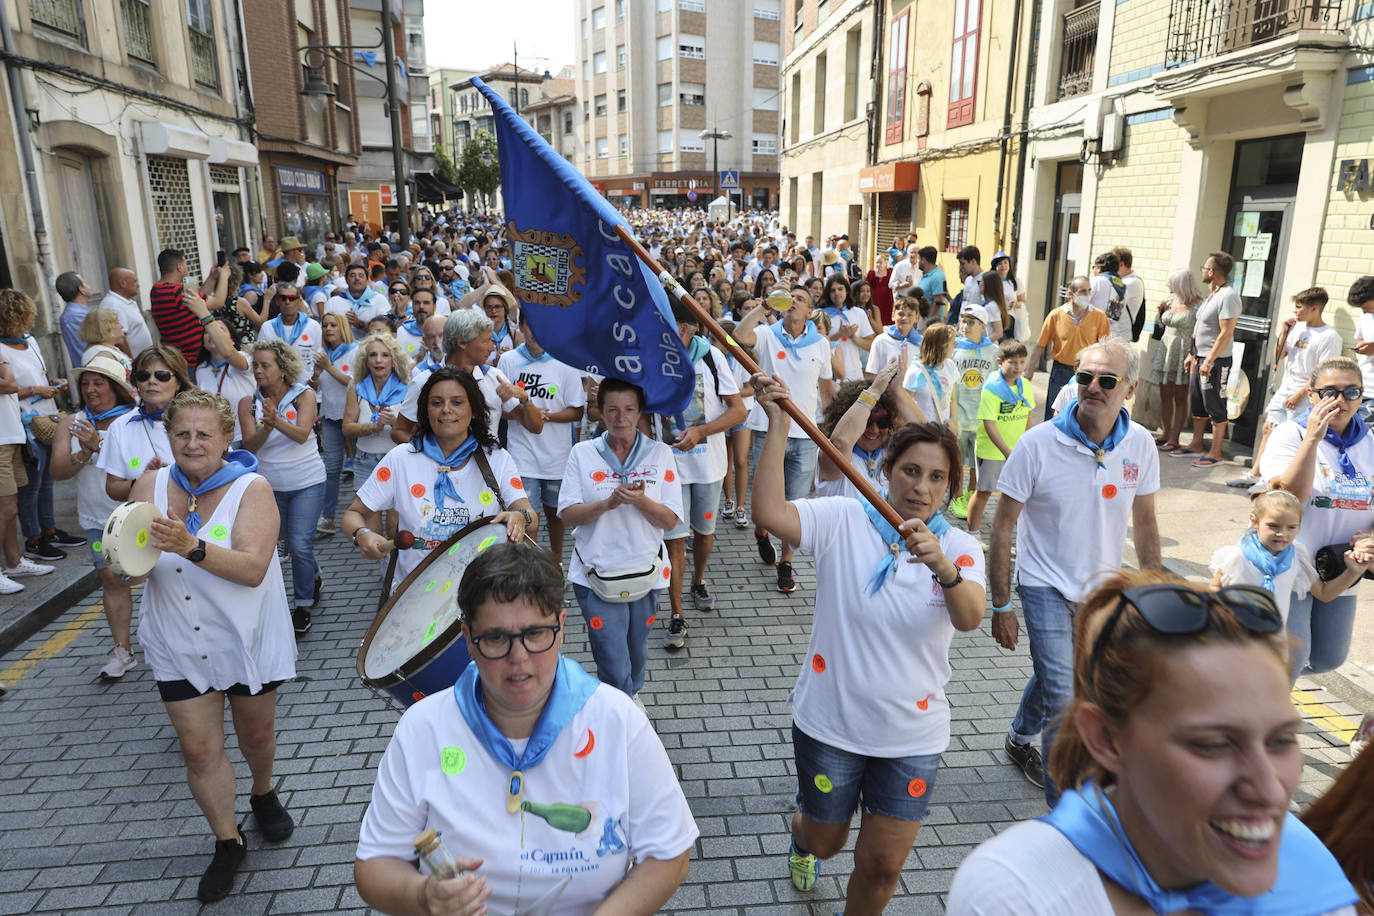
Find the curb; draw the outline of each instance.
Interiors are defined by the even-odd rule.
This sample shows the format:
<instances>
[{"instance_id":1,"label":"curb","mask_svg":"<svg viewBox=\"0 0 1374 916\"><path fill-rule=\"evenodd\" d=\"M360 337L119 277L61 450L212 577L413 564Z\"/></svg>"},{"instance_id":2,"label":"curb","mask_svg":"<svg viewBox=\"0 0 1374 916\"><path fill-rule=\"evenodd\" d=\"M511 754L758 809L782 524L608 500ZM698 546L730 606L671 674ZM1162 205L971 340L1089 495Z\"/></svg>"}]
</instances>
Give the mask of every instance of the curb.
<instances>
[{"instance_id":1,"label":"curb","mask_svg":"<svg viewBox=\"0 0 1374 916\"><path fill-rule=\"evenodd\" d=\"M88 566L83 572L32 606L4 616L9 619L0 619L0 654L8 653L29 637L42 629L100 586L98 573Z\"/></svg>"}]
</instances>

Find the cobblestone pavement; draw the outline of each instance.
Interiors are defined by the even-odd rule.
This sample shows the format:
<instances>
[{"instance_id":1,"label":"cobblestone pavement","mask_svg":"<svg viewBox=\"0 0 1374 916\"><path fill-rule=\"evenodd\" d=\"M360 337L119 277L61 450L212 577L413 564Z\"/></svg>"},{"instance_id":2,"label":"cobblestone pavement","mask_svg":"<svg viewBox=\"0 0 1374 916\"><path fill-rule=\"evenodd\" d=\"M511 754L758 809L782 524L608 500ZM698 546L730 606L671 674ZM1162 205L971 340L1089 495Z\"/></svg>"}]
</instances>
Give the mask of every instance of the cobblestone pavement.
<instances>
[{"instance_id":1,"label":"cobblestone pavement","mask_svg":"<svg viewBox=\"0 0 1374 916\"><path fill-rule=\"evenodd\" d=\"M110 686L95 677L109 648L97 593L0 660L0 679L11 687L0 714L0 914L98 911L106 916L194 912L197 881L212 852L209 831L187 788L174 736L145 665ZM649 678L642 697L674 763L701 831L687 879L664 912L832 914L839 910L852 859L848 849L827 863L812 893L796 893L786 873L787 827L795 790L788 698L805 649L814 583L810 559L798 555L798 591L787 597L775 591L772 571L758 562L751 533L722 526L711 566L716 611L691 612L688 648L672 655L660 648L667 608L652 639ZM367 912L352 884L352 859L373 776L398 715L358 681L354 667L358 645L372 616L377 574L341 536L317 543L326 582L322 611L300 647L298 679L281 687L278 708L277 790L299 825L289 841L269 849L250 823L244 830L250 852L230 898L206 909L230 914ZM1045 813L1041 796L1001 754L1002 739L1031 666L1024 647L1007 654L994 645L986 622L977 632L956 635L953 645L953 739L935 785L931 812L910 856L889 913L939 913L955 868L976 844L1013 823ZM1305 680L1297 694L1308 722L1302 740L1308 757L1299 799L1303 804L1325 787L1349 758L1339 735L1359 713ZM575 610L569 616L568 652L591 668L583 624ZM247 791L247 767L232 749L241 792ZM240 814L247 819L247 797L239 795Z\"/></svg>"}]
</instances>

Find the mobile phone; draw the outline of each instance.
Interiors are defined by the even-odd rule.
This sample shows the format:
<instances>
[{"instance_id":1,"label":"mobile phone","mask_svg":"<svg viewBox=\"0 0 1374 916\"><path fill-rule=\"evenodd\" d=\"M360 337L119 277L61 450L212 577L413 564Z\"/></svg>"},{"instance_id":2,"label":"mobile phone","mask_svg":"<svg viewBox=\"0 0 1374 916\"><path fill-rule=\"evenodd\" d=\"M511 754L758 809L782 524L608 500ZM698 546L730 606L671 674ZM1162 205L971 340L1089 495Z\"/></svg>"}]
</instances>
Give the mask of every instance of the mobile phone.
<instances>
[{"instance_id":1,"label":"mobile phone","mask_svg":"<svg viewBox=\"0 0 1374 916\"><path fill-rule=\"evenodd\" d=\"M226 266L227 260L227 256L225 251L221 250L217 252L217 261L216 259L217 266L222 267Z\"/></svg>"}]
</instances>

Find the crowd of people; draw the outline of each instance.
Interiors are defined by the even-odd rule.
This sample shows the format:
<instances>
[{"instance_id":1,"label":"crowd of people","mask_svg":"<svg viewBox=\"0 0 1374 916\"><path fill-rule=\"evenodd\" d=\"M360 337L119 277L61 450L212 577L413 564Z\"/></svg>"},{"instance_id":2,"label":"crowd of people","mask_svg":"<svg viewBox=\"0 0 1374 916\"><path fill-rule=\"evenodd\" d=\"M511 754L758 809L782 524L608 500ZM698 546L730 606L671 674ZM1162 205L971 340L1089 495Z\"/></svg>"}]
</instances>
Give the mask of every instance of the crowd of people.
<instances>
[{"instance_id":1,"label":"crowd of people","mask_svg":"<svg viewBox=\"0 0 1374 916\"><path fill-rule=\"evenodd\" d=\"M1373 318L1351 360L1322 316L1326 290L1302 291L1274 359L1286 361L1257 458L1250 528L1213 558L1208 587L1164 574L1155 511L1161 452L1206 468L1222 460L1231 340L1239 311L1228 254L1212 252L1200 277L1178 270L1153 317L1127 248L1101 253L1035 333L1012 257L962 247L952 290L932 248L904 235L863 265L846 236L797 238L773 213L751 212L719 224L694 211L627 211L628 222L730 340L712 341L697 310L672 303L678 338L694 367L692 399L678 416L649 413L643 388L567 366L535 338L498 219L450 211L428 215L412 241L351 226L311 247L291 237L228 253L195 284L182 251L162 251L148 299L157 342L143 318L134 272L116 267L100 303L77 273L57 278L75 413L58 409L63 386L30 335L37 309L21 291L0 290L0 593L13 593L70 549L90 544L113 644L100 676L115 681L135 667L131 582L103 565L106 518L126 499L152 503L159 512L146 537L159 555L142 591L137 632L216 845L198 896L222 899L245 856L223 726L226 703L251 774L250 811L267 841L286 840L294 821L272 789L276 688L295 676L295 649L326 589L314 553L321 539L344 537L379 573L368 602L388 596L432 550L479 522L500 532L467 568L456 591L472 665L405 712L383 759L359 841L355 874L363 899L387 913L657 911L684 879L698 828L640 698L653 631L673 653L687 648L689 614L713 610L712 550L718 521L749 529L778 593L796 593L795 552L816 561L809 641L792 700L797 793L785 868L798 891L810 891L862 811L844 913L879 914L888 904L934 797L951 733L951 639L991 615L992 639L1012 651L1025 633L1033 669L1001 747L1053 810L982 845L957 873L949 905L954 913L1174 912L1274 893L1314 916L1374 904L1366 841L1374 816L1366 802L1358 824L1314 806L1310 830L1288 813L1302 765L1288 688L1300 674L1334 669L1349 652L1358 583L1374 565ZM570 584L594 658L595 678L560 653L568 628L563 584ZM51 481L76 479L80 535L56 528ZM1142 379L1158 386L1163 424L1155 436L1129 414ZM842 462L817 446L784 407L815 420ZM455 855L419 857L412 841L428 829ZM1374 316L1374 277L1349 290L1351 304ZM1051 368L1044 406L1030 383L1043 357ZM862 495L872 487L904 521L896 526ZM1332 792L1348 799L1350 774L1370 768L1366 751ZM1141 572L1119 572L1129 538ZM1140 345L1154 332L1151 363L1142 373ZM530 847L565 851L532 861Z\"/></svg>"}]
</instances>

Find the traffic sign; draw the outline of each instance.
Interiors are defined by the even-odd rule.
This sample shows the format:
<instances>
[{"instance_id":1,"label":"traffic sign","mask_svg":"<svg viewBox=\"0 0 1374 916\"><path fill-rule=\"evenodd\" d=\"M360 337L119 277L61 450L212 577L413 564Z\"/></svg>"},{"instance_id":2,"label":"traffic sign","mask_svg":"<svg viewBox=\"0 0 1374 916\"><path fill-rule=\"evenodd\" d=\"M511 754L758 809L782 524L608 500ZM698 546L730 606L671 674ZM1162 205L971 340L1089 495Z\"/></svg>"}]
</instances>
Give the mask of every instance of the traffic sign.
<instances>
[{"instance_id":1,"label":"traffic sign","mask_svg":"<svg viewBox=\"0 0 1374 916\"><path fill-rule=\"evenodd\" d=\"M686 196L689 201L696 201L698 196L696 191L691 189Z\"/></svg>"},{"instance_id":2,"label":"traffic sign","mask_svg":"<svg viewBox=\"0 0 1374 916\"><path fill-rule=\"evenodd\" d=\"M720 173L720 187L723 189L739 189L739 174L738 170L722 170Z\"/></svg>"}]
</instances>

